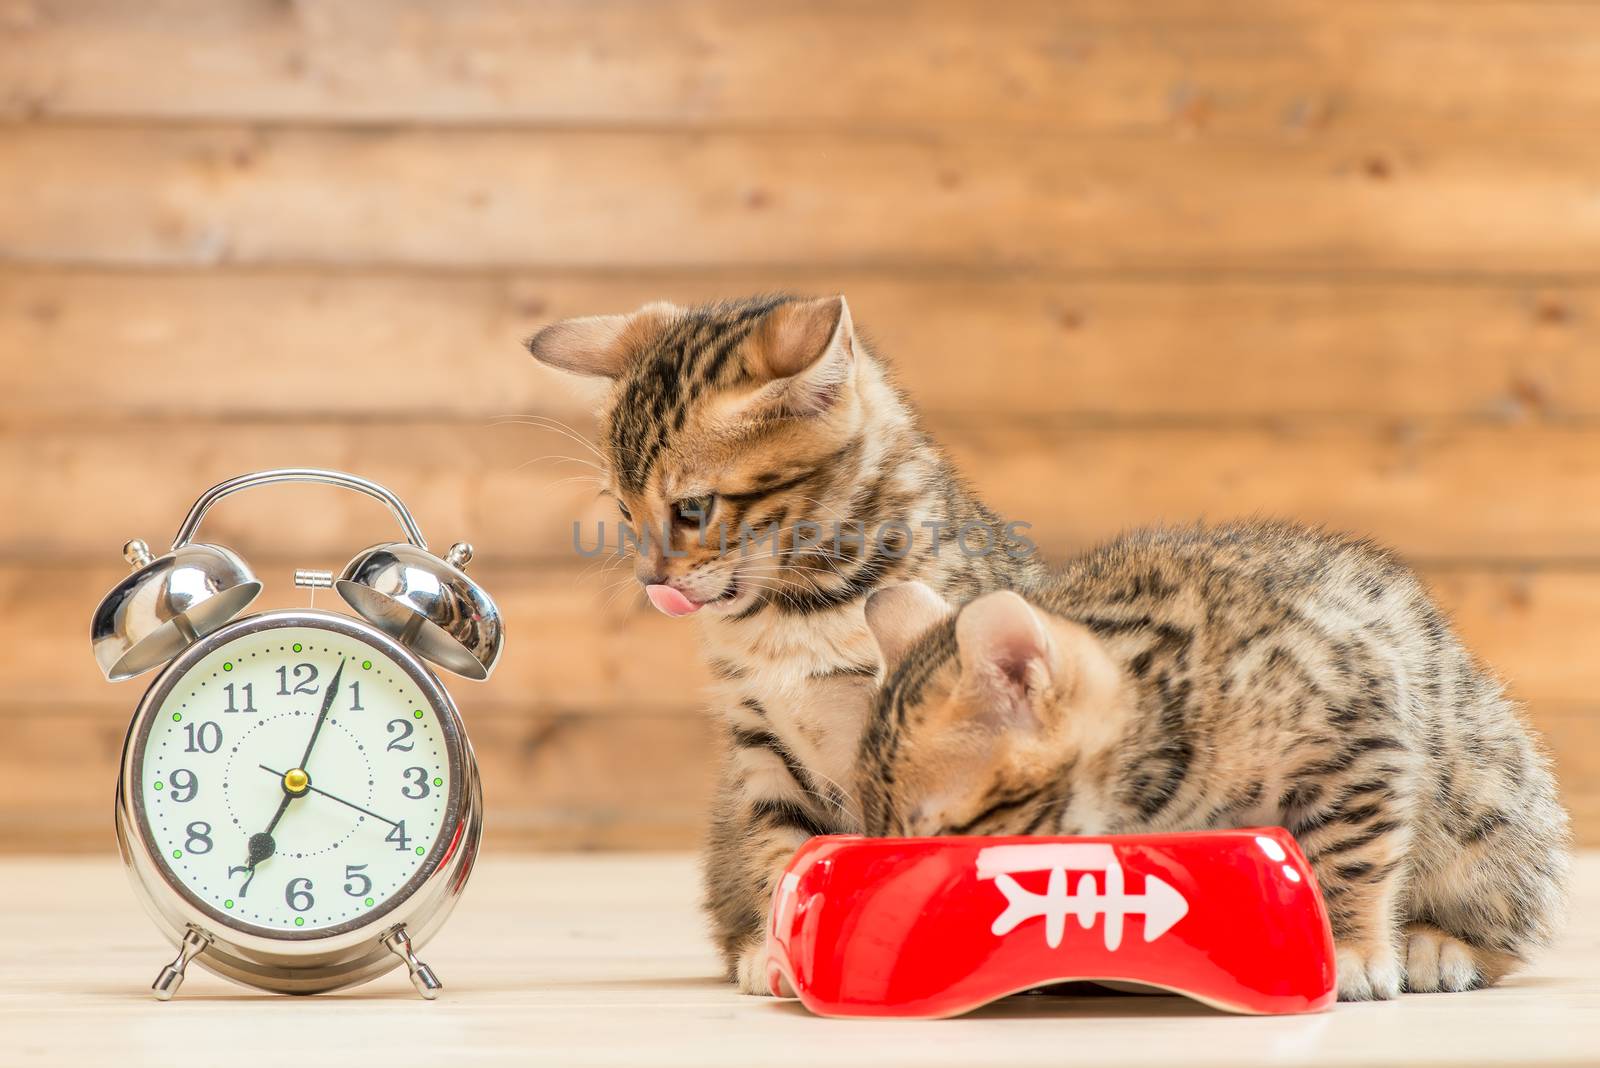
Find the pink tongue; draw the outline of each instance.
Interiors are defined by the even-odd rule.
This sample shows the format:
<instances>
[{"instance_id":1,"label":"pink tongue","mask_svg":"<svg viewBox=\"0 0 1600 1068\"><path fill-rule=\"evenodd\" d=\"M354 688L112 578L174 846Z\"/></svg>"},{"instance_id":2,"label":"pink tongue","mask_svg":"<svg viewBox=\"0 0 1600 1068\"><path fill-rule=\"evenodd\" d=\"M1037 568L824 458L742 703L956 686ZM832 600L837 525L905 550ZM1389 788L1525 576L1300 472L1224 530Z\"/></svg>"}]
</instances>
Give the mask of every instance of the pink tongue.
<instances>
[{"instance_id":1,"label":"pink tongue","mask_svg":"<svg viewBox=\"0 0 1600 1068\"><path fill-rule=\"evenodd\" d=\"M688 615L698 610L702 606L689 600L683 593L672 587L662 584L653 584L646 587L647 596L655 608L669 617L679 617Z\"/></svg>"}]
</instances>

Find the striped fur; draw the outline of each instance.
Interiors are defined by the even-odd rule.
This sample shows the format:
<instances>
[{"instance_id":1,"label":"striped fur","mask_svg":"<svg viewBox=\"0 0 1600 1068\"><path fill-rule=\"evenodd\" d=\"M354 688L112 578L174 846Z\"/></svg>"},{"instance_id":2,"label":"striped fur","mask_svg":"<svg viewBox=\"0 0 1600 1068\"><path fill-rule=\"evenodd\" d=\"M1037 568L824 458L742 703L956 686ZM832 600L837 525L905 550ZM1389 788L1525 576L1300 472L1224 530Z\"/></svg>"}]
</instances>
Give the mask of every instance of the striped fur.
<instances>
[{"instance_id":1,"label":"striped fur","mask_svg":"<svg viewBox=\"0 0 1600 1068\"><path fill-rule=\"evenodd\" d=\"M775 881L793 850L809 836L858 828L858 810L849 788L880 661L862 612L867 596L884 585L919 580L957 600L1037 574L1027 547L975 498L919 425L913 410L857 335L843 298L808 300L769 296L697 308L651 305L633 314L556 323L529 342L535 357L566 370L609 376L614 383L600 422L610 488L634 524L663 533L674 502L716 494L708 522L695 529L671 528L669 556L660 539L636 560L641 581L665 581L698 603L702 643L715 679L714 708L724 727L724 743L705 866L706 907L730 977L746 992L766 993L764 927ZM967 556L948 543L957 528L972 522L990 531L992 553ZM807 548L798 535L807 522L867 534ZM777 537L748 556L729 550L742 526Z\"/></svg>"},{"instance_id":2,"label":"striped fur","mask_svg":"<svg viewBox=\"0 0 1600 1068\"><path fill-rule=\"evenodd\" d=\"M1281 824L1297 836L1318 876L1335 932L1342 999L1388 998L1400 991L1460 990L1492 982L1549 938L1563 899L1568 867L1567 825L1544 754L1493 676L1469 655L1410 570L1369 544L1284 525L1252 524L1135 533L1085 555L1021 599L1005 593L987 595L940 619L938 611L895 624L924 634L886 633L884 646L908 649L893 665L864 734L859 784L865 827L874 834L1089 834Z\"/></svg>"}]
</instances>

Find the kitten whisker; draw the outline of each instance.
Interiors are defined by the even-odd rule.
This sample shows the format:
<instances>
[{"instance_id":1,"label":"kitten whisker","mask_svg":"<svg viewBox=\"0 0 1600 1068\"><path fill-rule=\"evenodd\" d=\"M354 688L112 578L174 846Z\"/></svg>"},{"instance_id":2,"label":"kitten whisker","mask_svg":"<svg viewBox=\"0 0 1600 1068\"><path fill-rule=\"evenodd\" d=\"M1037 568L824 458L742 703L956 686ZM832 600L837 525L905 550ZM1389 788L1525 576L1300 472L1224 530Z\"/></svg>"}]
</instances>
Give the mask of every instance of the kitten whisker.
<instances>
[{"instance_id":1,"label":"kitten whisker","mask_svg":"<svg viewBox=\"0 0 1600 1068\"><path fill-rule=\"evenodd\" d=\"M807 766L806 770L811 777L822 780L824 784L833 787L843 801L837 799L831 796L824 796L822 792L809 788L807 791L832 806L839 815L849 817L850 813L846 802L851 797L851 793L841 784L823 772L813 767Z\"/></svg>"},{"instance_id":2,"label":"kitten whisker","mask_svg":"<svg viewBox=\"0 0 1600 1068\"><path fill-rule=\"evenodd\" d=\"M781 597L787 604L796 605L800 603L792 592L781 587L767 584L760 580L753 580L746 584L751 588L759 590Z\"/></svg>"},{"instance_id":3,"label":"kitten whisker","mask_svg":"<svg viewBox=\"0 0 1600 1068\"><path fill-rule=\"evenodd\" d=\"M600 466L589 460L557 453L558 454L549 454L531 459L520 464L515 470L519 472L538 463L553 461L558 464L567 463L572 463L584 465L603 475L606 470Z\"/></svg>"},{"instance_id":4,"label":"kitten whisker","mask_svg":"<svg viewBox=\"0 0 1600 1068\"><path fill-rule=\"evenodd\" d=\"M831 512L836 520L842 524L849 522L837 509L815 498L802 494L796 493L795 496L799 499L810 503Z\"/></svg>"},{"instance_id":5,"label":"kitten whisker","mask_svg":"<svg viewBox=\"0 0 1600 1068\"><path fill-rule=\"evenodd\" d=\"M590 482L604 489L606 483L590 475L573 475L558 480L545 486L546 491L553 490L567 484L577 482Z\"/></svg>"},{"instance_id":6,"label":"kitten whisker","mask_svg":"<svg viewBox=\"0 0 1600 1068\"><path fill-rule=\"evenodd\" d=\"M834 560L844 563L851 562L849 557L845 557L836 550L828 550L821 544L796 548L792 545L786 548L764 550L759 554L745 552L747 547L742 540L736 539L733 543L719 551L715 559L724 559L735 552L744 553L749 559L758 559L764 556L771 559L811 555ZM778 529L776 533L777 537L793 532L794 525ZM761 532L757 535L762 542L775 536L770 532Z\"/></svg>"},{"instance_id":7,"label":"kitten whisker","mask_svg":"<svg viewBox=\"0 0 1600 1068\"><path fill-rule=\"evenodd\" d=\"M599 557L586 566L574 579L574 583L586 577L593 571L598 568L598 574L604 575L613 569L625 559L626 555L619 550Z\"/></svg>"},{"instance_id":8,"label":"kitten whisker","mask_svg":"<svg viewBox=\"0 0 1600 1068\"><path fill-rule=\"evenodd\" d=\"M595 443L564 422L553 417L533 415L531 416L501 416L493 418L488 425L492 427L511 425L524 425L555 432L590 450L603 463L608 459Z\"/></svg>"},{"instance_id":9,"label":"kitten whisker","mask_svg":"<svg viewBox=\"0 0 1600 1068\"><path fill-rule=\"evenodd\" d=\"M610 591L602 605L602 611L609 610L612 604L618 596L625 594L630 586L642 594L642 588L638 587L637 581L631 576L626 576L603 587L602 592Z\"/></svg>"}]
</instances>

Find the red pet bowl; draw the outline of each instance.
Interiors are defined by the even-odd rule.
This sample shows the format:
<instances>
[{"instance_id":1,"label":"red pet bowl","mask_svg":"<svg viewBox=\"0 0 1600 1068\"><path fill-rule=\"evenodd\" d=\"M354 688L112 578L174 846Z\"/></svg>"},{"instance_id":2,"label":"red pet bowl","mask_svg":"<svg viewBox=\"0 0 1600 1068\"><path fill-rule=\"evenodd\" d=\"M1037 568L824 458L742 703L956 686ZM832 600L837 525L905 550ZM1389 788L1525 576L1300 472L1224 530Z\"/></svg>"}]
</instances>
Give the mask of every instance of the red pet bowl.
<instances>
[{"instance_id":1,"label":"red pet bowl","mask_svg":"<svg viewBox=\"0 0 1600 1068\"><path fill-rule=\"evenodd\" d=\"M812 838L793 857L775 895L769 932L769 984L776 995L787 982L808 1010L826 1016L947 1017L1026 989L1074 979L1124 981L1173 991L1233 1013L1272 1014L1318 1011L1334 1002L1336 982L1333 944L1324 905L1306 860L1291 835L1279 827L1209 832L1070 838L998 837L872 839L847 835Z\"/></svg>"}]
</instances>

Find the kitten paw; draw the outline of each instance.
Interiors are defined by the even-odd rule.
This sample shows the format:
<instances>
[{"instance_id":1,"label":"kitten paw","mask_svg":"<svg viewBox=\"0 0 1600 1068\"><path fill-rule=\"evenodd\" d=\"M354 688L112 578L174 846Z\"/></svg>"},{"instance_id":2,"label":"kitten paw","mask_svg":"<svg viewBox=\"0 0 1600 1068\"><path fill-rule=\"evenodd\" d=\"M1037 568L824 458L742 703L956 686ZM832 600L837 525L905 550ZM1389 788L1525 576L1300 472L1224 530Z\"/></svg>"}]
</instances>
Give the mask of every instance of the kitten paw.
<instances>
[{"instance_id":1,"label":"kitten paw","mask_svg":"<svg viewBox=\"0 0 1600 1068\"><path fill-rule=\"evenodd\" d=\"M1399 959L1391 947L1384 945L1370 948L1336 947L1337 992L1339 1001L1361 1001L1390 1000L1401 992L1403 974Z\"/></svg>"},{"instance_id":2,"label":"kitten paw","mask_svg":"<svg viewBox=\"0 0 1600 1068\"><path fill-rule=\"evenodd\" d=\"M769 958L764 939L750 944L739 954L734 970L734 982L741 993L760 996L773 996L768 979ZM780 981L781 991L780 996L787 997L795 996L785 978Z\"/></svg>"},{"instance_id":3,"label":"kitten paw","mask_svg":"<svg viewBox=\"0 0 1600 1068\"><path fill-rule=\"evenodd\" d=\"M1405 987L1408 992L1455 992L1471 990L1484 985L1485 977L1478 963L1477 954L1465 943L1430 925L1417 923L1406 926L1405 934L1406 944Z\"/></svg>"}]
</instances>

